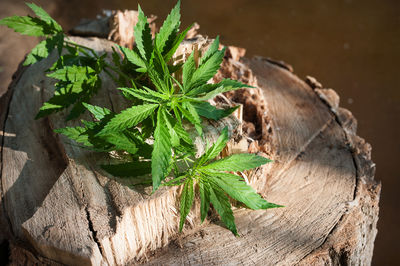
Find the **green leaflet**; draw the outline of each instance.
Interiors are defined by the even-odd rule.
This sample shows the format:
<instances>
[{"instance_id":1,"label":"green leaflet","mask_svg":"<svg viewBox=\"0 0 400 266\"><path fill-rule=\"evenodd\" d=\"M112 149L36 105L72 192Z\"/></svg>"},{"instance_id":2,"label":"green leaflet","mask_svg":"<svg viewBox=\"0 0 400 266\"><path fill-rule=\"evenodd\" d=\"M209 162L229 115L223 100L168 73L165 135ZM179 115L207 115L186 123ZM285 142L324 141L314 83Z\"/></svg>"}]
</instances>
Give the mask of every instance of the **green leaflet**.
<instances>
[{"instance_id":1,"label":"green leaflet","mask_svg":"<svg viewBox=\"0 0 400 266\"><path fill-rule=\"evenodd\" d=\"M202 136L202 128L201 123L202 121L195 107L189 102L184 102L183 104L183 108L180 109L187 120L188 120L193 124L194 124L197 131L200 136Z\"/></svg>"},{"instance_id":2,"label":"green leaflet","mask_svg":"<svg viewBox=\"0 0 400 266\"><path fill-rule=\"evenodd\" d=\"M229 139L228 133L228 129L226 126L221 132L220 136L214 144L209 148L206 151L198 160L197 166L200 167L206 162L213 159L217 156L218 156L220 152L224 149Z\"/></svg>"},{"instance_id":3,"label":"green leaflet","mask_svg":"<svg viewBox=\"0 0 400 266\"><path fill-rule=\"evenodd\" d=\"M207 102L193 102L192 104L196 110L197 114L201 116L208 118L208 119L219 120L230 115L231 114L237 109L240 107L239 105L231 108L223 109L218 109L214 106Z\"/></svg>"},{"instance_id":4,"label":"green leaflet","mask_svg":"<svg viewBox=\"0 0 400 266\"><path fill-rule=\"evenodd\" d=\"M223 50L215 52L211 57L197 68L193 74L191 81L187 87L187 90L191 90L190 89L198 86L208 82L217 72L220 67L221 64L225 53L225 47Z\"/></svg>"},{"instance_id":5,"label":"green leaflet","mask_svg":"<svg viewBox=\"0 0 400 266\"><path fill-rule=\"evenodd\" d=\"M159 32L156 36L155 40L155 44L158 50L162 53L167 41L168 41L169 37L179 28L180 24L180 0L179 0L175 6L167 17L160 29Z\"/></svg>"},{"instance_id":6,"label":"green leaflet","mask_svg":"<svg viewBox=\"0 0 400 266\"><path fill-rule=\"evenodd\" d=\"M57 32L62 32L62 27L52 18L50 16L47 12L40 7L36 5L33 3L26 3L34 12L35 14L45 22L52 28Z\"/></svg>"},{"instance_id":7,"label":"green leaflet","mask_svg":"<svg viewBox=\"0 0 400 266\"><path fill-rule=\"evenodd\" d=\"M159 107L157 115L157 123L156 128L154 134L154 145L152 155L152 171L153 187L153 191L157 190L160 185L162 180L168 175L172 153L172 145L169 132L163 113L165 110Z\"/></svg>"},{"instance_id":8,"label":"green leaflet","mask_svg":"<svg viewBox=\"0 0 400 266\"><path fill-rule=\"evenodd\" d=\"M54 32L49 28L47 24L40 20L39 19L26 16L13 16L11 17L7 17L0 20L0 25L4 25L12 29L16 32L20 33L24 35L35 36L45 36Z\"/></svg>"},{"instance_id":9,"label":"green leaflet","mask_svg":"<svg viewBox=\"0 0 400 266\"><path fill-rule=\"evenodd\" d=\"M199 190L201 201L200 212L201 210L201 221L202 223L205 219L208 213L208 211L210 207L210 192L209 183L204 180L201 180L199 184Z\"/></svg>"},{"instance_id":10,"label":"green leaflet","mask_svg":"<svg viewBox=\"0 0 400 266\"><path fill-rule=\"evenodd\" d=\"M169 112L163 111L164 119L169 130L169 135L170 133L172 147L176 147L180 145L180 139L176 131L175 132L175 127L177 123L176 119L172 117L173 116L168 113Z\"/></svg>"},{"instance_id":11,"label":"green leaflet","mask_svg":"<svg viewBox=\"0 0 400 266\"><path fill-rule=\"evenodd\" d=\"M73 91L73 87L68 87L70 88L61 89L60 91L56 91L53 97L47 102L45 102L39 111L35 118L36 119L38 119L46 116L55 112L61 111L62 110L66 108L73 103L80 97L80 93L75 91Z\"/></svg>"},{"instance_id":12,"label":"green leaflet","mask_svg":"<svg viewBox=\"0 0 400 266\"><path fill-rule=\"evenodd\" d=\"M179 137L181 139L185 142L190 145L193 145L193 142L190 136L187 132L183 127L180 122L176 122L178 123L175 123L174 128L173 128L176 133Z\"/></svg>"},{"instance_id":13,"label":"green leaflet","mask_svg":"<svg viewBox=\"0 0 400 266\"><path fill-rule=\"evenodd\" d=\"M101 165L101 168L108 172L110 174L117 177L134 177L146 175L151 173L151 162L147 161L142 161L144 162L132 162L119 164L107 165Z\"/></svg>"},{"instance_id":14,"label":"green leaflet","mask_svg":"<svg viewBox=\"0 0 400 266\"><path fill-rule=\"evenodd\" d=\"M138 99L145 101L154 103L158 103L162 100L164 100L157 97L145 90L136 89L132 88L117 88L129 94Z\"/></svg>"},{"instance_id":15,"label":"green leaflet","mask_svg":"<svg viewBox=\"0 0 400 266\"><path fill-rule=\"evenodd\" d=\"M152 40L151 31L149 25L147 21L147 17L144 14L139 4L138 9L138 21L135 26L134 28L134 32L135 40L137 47L143 59L148 60L150 59L153 48L152 44Z\"/></svg>"},{"instance_id":16,"label":"green leaflet","mask_svg":"<svg viewBox=\"0 0 400 266\"><path fill-rule=\"evenodd\" d=\"M200 168L203 169L210 169L224 171L242 171L252 169L268 163L272 161L264 157L252 154L241 153L243 154L234 154L228 157L218 160Z\"/></svg>"},{"instance_id":17,"label":"green leaflet","mask_svg":"<svg viewBox=\"0 0 400 266\"><path fill-rule=\"evenodd\" d=\"M209 59L213 55L218 51L219 47L219 36L217 36L213 42L201 58L200 57L199 65L201 65Z\"/></svg>"},{"instance_id":18,"label":"green leaflet","mask_svg":"<svg viewBox=\"0 0 400 266\"><path fill-rule=\"evenodd\" d=\"M36 46L32 49L32 51L28 54L26 59L23 64L25 66L30 65L42 60L43 59L47 58L49 55L61 41L62 43L63 37L62 35L57 35L53 37L42 41Z\"/></svg>"},{"instance_id":19,"label":"green leaflet","mask_svg":"<svg viewBox=\"0 0 400 266\"><path fill-rule=\"evenodd\" d=\"M184 93L190 89L190 84L193 74L195 71L196 70L194 58L194 53L193 51L186 61L183 66L183 76L182 74L183 87L185 90L183 91Z\"/></svg>"},{"instance_id":20,"label":"green leaflet","mask_svg":"<svg viewBox=\"0 0 400 266\"><path fill-rule=\"evenodd\" d=\"M216 210L220 216L222 221L227 227L235 236L239 236L236 227L233 214L229 200L229 199L225 194L219 187L215 186L210 186L210 200Z\"/></svg>"},{"instance_id":21,"label":"green leaflet","mask_svg":"<svg viewBox=\"0 0 400 266\"><path fill-rule=\"evenodd\" d=\"M179 231L182 231L185 220L191 209L193 202L194 198L193 179L186 179L184 185L181 195L180 204L180 216Z\"/></svg>"},{"instance_id":22,"label":"green leaflet","mask_svg":"<svg viewBox=\"0 0 400 266\"><path fill-rule=\"evenodd\" d=\"M184 39L185 38L188 31L192 28L194 24L188 26L184 31L179 34L178 35L175 39L172 45L170 50L164 56L165 61L167 62L171 59L173 55L176 51L180 44Z\"/></svg>"},{"instance_id":23,"label":"green leaflet","mask_svg":"<svg viewBox=\"0 0 400 266\"><path fill-rule=\"evenodd\" d=\"M144 69L145 70L147 69L146 64L146 62L134 51L124 47L118 45L118 47L123 53L125 57L128 61L134 65Z\"/></svg>"},{"instance_id":24,"label":"green leaflet","mask_svg":"<svg viewBox=\"0 0 400 266\"><path fill-rule=\"evenodd\" d=\"M190 95L194 95L196 96L196 100L203 100L201 101L212 99L219 94L222 93L243 88L254 88L251 86L247 85L240 82L229 79L224 79L220 82L215 84L207 84L193 89L187 94ZM204 92L204 95L200 95L203 94Z\"/></svg>"},{"instance_id":25,"label":"green leaflet","mask_svg":"<svg viewBox=\"0 0 400 266\"><path fill-rule=\"evenodd\" d=\"M243 203L248 207L254 210L273 208L282 207L282 206L272 203L270 203L265 200L250 186L240 177L236 175L227 173L215 172L211 172L209 171L205 173L210 176L210 180L212 177L212 182L219 186L223 190L233 198Z\"/></svg>"},{"instance_id":26,"label":"green leaflet","mask_svg":"<svg viewBox=\"0 0 400 266\"><path fill-rule=\"evenodd\" d=\"M139 151L134 141L132 140L126 135L122 132L114 132L116 133L111 133L104 135L101 136L102 139L114 145L116 150L126 151L131 154L135 154Z\"/></svg>"},{"instance_id":27,"label":"green leaflet","mask_svg":"<svg viewBox=\"0 0 400 266\"><path fill-rule=\"evenodd\" d=\"M100 120L104 118L106 116L112 113L111 112L108 108L103 107L95 106L85 103L83 103L83 106L91 113L92 113L95 119Z\"/></svg>"},{"instance_id":28,"label":"green leaflet","mask_svg":"<svg viewBox=\"0 0 400 266\"><path fill-rule=\"evenodd\" d=\"M134 106L124 110L109 121L104 128L98 135L106 134L109 132L117 131L121 131L135 126L149 116L158 106L158 104L148 104L142 105Z\"/></svg>"},{"instance_id":29,"label":"green leaflet","mask_svg":"<svg viewBox=\"0 0 400 266\"><path fill-rule=\"evenodd\" d=\"M62 68L57 70L54 72L47 75L49 77L64 81L74 82L78 82L83 81L88 79L91 74L95 74L95 70L92 68L88 66L81 66L74 65L70 66L66 66Z\"/></svg>"},{"instance_id":30,"label":"green leaflet","mask_svg":"<svg viewBox=\"0 0 400 266\"><path fill-rule=\"evenodd\" d=\"M86 146L90 147L93 145L89 142L88 137L88 135L83 133L87 132L86 131L86 129L82 127L64 127L66 128L61 128L53 130L57 133L62 134L75 141L83 144Z\"/></svg>"}]
</instances>

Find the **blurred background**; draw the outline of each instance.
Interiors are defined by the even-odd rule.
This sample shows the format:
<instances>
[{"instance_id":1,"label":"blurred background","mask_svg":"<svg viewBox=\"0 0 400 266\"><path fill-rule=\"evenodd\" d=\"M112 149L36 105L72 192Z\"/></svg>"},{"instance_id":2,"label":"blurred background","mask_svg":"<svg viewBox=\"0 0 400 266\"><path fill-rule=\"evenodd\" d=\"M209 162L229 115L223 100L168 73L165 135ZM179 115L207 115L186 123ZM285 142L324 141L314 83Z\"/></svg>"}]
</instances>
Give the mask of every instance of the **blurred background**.
<instances>
[{"instance_id":1,"label":"blurred background","mask_svg":"<svg viewBox=\"0 0 400 266\"><path fill-rule=\"evenodd\" d=\"M183 27L197 21L201 25L200 33L213 37L220 35L223 44L243 47L247 49L247 57L260 55L285 61L293 66L296 74L303 79L308 75L314 76L327 88L334 88L341 97L341 106L351 110L358 121L358 135L366 139L373 147L372 157L377 166L376 179L382 182L382 189L378 230L373 261L373 265L398 265L400 230L399 198L400 178L396 165L400 158L400 81L399 77L400 49L400 0L394 0L234 0L225 1L207 0L182 0L182 13ZM94 18L105 9L137 9L137 0L68 0L32 0L46 10L67 30L78 24L81 18ZM24 56L39 40L32 37L24 37L4 27L0 27L0 95L6 91L13 73ZM147 0L140 3L145 13L158 15L158 26L176 2L175 0ZM13 15L25 15L29 13L28 7L21 0L0 0L0 18Z\"/></svg>"}]
</instances>

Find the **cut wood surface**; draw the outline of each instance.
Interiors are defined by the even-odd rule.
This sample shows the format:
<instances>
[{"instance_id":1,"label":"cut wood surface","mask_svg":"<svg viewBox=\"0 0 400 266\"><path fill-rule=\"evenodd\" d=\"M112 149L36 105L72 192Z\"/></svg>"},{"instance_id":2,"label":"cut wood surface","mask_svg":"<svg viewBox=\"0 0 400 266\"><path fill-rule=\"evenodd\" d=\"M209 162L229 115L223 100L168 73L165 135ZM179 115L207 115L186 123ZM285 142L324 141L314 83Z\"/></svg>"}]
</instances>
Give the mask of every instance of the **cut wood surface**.
<instances>
[{"instance_id":1,"label":"cut wood surface","mask_svg":"<svg viewBox=\"0 0 400 266\"><path fill-rule=\"evenodd\" d=\"M235 209L235 216L240 238L236 238L214 218L200 226L198 200L191 212L184 233L178 234L179 214L177 210L178 188L164 188L149 196L148 189L129 188L127 183L111 178L98 168L99 162L110 162L109 158L83 150L71 144L68 139L53 133L52 129L65 126L62 114L36 121L33 116L51 93L55 82L45 77L44 71L56 60L53 56L28 68L21 68L7 93L1 100L1 209L0 226L5 229L0 237L9 239L12 245L12 260L17 263L24 259L33 263L61 263L71 265L123 265L134 262L139 263L167 265L179 264L237 264L282 265L339 264L370 264L376 232L380 186L374 180L374 166L370 159L370 146L356 135L356 121L349 111L339 107L339 98L333 90L325 89L310 76L305 83L291 72L291 68L283 63L261 58L239 60L245 51L230 46L221 70L213 81L226 77L237 79L257 87L220 96L228 101L243 104L243 130L249 137L232 148L244 149L267 154L274 162L258 169L249 176L250 184L269 201L284 205L284 208L259 211ZM119 111L127 105L111 81L104 77L102 92L92 102ZM110 51L112 42L97 38L75 38L75 42L92 47L97 51ZM204 49L208 42L200 37L195 44L188 42L182 46L175 59L179 60L193 49ZM238 124L233 117L218 124L209 124L210 138L214 138L224 125L230 125L232 133Z\"/></svg>"}]
</instances>

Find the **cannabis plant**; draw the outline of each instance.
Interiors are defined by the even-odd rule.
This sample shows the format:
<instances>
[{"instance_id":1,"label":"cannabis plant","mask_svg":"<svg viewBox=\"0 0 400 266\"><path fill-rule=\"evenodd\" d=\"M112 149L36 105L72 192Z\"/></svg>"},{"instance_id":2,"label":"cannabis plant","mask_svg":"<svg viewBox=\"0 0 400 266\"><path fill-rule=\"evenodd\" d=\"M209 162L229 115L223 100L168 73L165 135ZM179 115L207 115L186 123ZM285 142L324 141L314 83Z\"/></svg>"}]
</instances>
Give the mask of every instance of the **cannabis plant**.
<instances>
[{"instance_id":1,"label":"cannabis plant","mask_svg":"<svg viewBox=\"0 0 400 266\"><path fill-rule=\"evenodd\" d=\"M42 9L34 4L27 4L38 17L24 16L15 16L2 19L0 23L9 27L22 34L45 37L27 56L24 65L31 65L47 57L56 49L59 58L48 71L47 77L57 80L53 97L43 104L35 118L38 119L68 108L67 120L77 119L86 109L94 117L93 121L81 120L82 126L60 128L55 130L89 149L99 152L117 151L128 155L122 163L110 165L101 165L104 170L116 177L136 177L150 174L154 193L160 186L183 186L180 198L180 230L182 230L185 220L191 209L194 199L194 187L198 184L201 201L201 221L206 218L211 203L228 229L237 235L236 228L230 202L227 195L255 210L279 207L279 205L267 202L246 183L243 178L233 173L258 167L271 161L263 157L253 154L235 154L219 160L215 159L223 149L229 139L228 131L225 127L216 143L207 146L204 154L197 158L192 136L188 134L188 127L194 128L199 136L203 137L202 119L218 120L230 115L237 108L218 109L207 101L221 93L250 86L227 78L213 85L207 82L219 71L226 49L219 50L218 36L197 62L193 52L183 64L174 65L171 59L190 28L180 32L180 1L167 17L159 31L153 40L147 18L139 6L138 11L138 21L134 28L135 47L131 49L115 45L112 54L112 62L106 61L107 53L100 54L89 48L78 44L69 39L64 33L61 26ZM117 114L105 107L90 105L91 98L101 89L100 73L105 73L117 84L122 95L131 102L131 106ZM178 70L181 75L175 75Z\"/></svg>"}]
</instances>

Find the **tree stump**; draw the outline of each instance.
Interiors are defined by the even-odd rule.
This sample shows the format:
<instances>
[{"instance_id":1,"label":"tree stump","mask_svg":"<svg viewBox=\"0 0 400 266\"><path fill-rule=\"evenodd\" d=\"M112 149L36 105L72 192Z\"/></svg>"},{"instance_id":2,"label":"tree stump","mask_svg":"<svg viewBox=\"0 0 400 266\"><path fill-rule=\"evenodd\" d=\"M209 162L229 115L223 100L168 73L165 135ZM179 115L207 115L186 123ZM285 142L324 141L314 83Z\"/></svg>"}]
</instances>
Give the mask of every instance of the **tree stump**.
<instances>
[{"instance_id":1,"label":"tree stump","mask_svg":"<svg viewBox=\"0 0 400 266\"><path fill-rule=\"evenodd\" d=\"M339 107L339 96L331 89L325 89L311 76L304 82L292 73L292 68L284 63L258 57L251 59L243 58L244 50L229 46L221 69L213 81L226 77L238 79L257 88L228 93L220 99L242 104L242 129L244 138L238 143L233 143L229 148L263 153L275 162L262 167L249 174L249 183L268 201L284 205L284 208L261 211L253 211L239 208L234 211L240 237L236 238L214 218L200 226L198 199L190 215L184 233L178 234L178 188L164 188L151 195L145 190L133 189L105 174L97 167L98 163L108 159L70 144L66 138L56 135L52 129L65 126L62 114L36 121L33 116L51 93L54 82L46 77L44 72L56 59L55 55L30 67L20 67L8 91L0 100L1 152L1 169L0 240L7 239L11 245L11 261L17 264L34 263L81 265L121 265L137 263L168 265L173 264L229 264L292 265L349 264L363 265L371 263L378 216L380 185L374 179L375 167L370 158L370 145L356 135L356 121L349 111ZM118 111L126 106L112 82L104 76L102 92L93 102ZM98 51L110 51L113 42L97 38L74 38L76 42L89 46ZM202 42L198 48L203 50L207 42ZM233 120L223 122L232 126Z\"/></svg>"}]
</instances>

